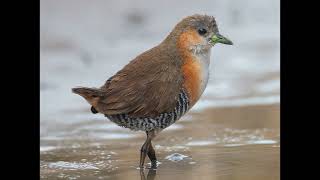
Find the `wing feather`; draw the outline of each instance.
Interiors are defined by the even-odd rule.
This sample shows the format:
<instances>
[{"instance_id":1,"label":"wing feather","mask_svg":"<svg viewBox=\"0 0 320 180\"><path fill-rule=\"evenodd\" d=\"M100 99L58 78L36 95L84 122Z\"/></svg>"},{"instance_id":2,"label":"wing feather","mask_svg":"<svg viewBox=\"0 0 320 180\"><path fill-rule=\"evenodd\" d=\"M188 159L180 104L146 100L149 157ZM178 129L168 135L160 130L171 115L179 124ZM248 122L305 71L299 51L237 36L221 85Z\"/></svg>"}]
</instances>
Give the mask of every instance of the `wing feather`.
<instances>
[{"instance_id":1,"label":"wing feather","mask_svg":"<svg viewBox=\"0 0 320 180\"><path fill-rule=\"evenodd\" d=\"M170 111L175 108L179 93L182 86L182 79L181 66L166 53L160 53L154 48L142 54L132 61L107 81L101 88L105 92L104 96L100 98L98 104L100 112L110 115L115 114L128 114L133 117L154 117L164 112Z\"/></svg>"}]
</instances>

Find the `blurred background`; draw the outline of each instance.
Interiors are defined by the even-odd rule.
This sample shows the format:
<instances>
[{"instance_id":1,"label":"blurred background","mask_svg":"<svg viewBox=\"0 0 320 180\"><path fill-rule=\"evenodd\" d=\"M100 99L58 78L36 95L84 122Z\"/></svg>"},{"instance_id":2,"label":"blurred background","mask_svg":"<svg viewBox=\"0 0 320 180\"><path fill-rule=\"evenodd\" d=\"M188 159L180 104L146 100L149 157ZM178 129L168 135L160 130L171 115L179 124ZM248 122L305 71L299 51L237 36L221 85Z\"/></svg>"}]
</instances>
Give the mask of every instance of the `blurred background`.
<instances>
[{"instance_id":1,"label":"blurred background","mask_svg":"<svg viewBox=\"0 0 320 180\"><path fill-rule=\"evenodd\" d=\"M159 1L137 0L133 1L127 0L41 0L40 5L40 157L41 179L65 178L70 179L142 179L137 169L140 147L144 141L144 132L133 132L115 125L101 115L93 115L90 111L90 107L84 99L71 93L71 88L76 86L99 87L111 76L139 54L160 43L169 33L179 20L195 13L215 16L221 33L233 41L233 46L216 45L212 50L210 69L210 79L207 87L200 100L186 116L160 134L154 142L160 163L156 178L217 179L279 179L279 163L280 63L280 2L276 0L199 0L195 1L189 0L179 1L165 0Z\"/></svg>"}]
</instances>

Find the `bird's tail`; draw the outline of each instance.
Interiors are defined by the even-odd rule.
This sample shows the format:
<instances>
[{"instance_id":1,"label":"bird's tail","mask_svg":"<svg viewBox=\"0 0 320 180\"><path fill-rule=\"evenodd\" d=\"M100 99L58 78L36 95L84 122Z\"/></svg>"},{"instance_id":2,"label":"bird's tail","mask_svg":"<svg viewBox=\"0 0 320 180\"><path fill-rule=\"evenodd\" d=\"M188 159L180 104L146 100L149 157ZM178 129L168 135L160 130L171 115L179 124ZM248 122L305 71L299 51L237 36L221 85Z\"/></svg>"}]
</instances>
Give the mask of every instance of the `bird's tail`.
<instances>
[{"instance_id":1,"label":"bird's tail","mask_svg":"<svg viewBox=\"0 0 320 180\"><path fill-rule=\"evenodd\" d=\"M79 87L78 87L74 88L72 88L72 92L81 96L85 98L86 99L90 98L101 97L103 95L101 90L96 88Z\"/></svg>"},{"instance_id":2,"label":"bird's tail","mask_svg":"<svg viewBox=\"0 0 320 180\"><path fill-rule=\"evenodd\" d=\"M103 95L103 91L99 89L95 88L79 87L75 87L77 88L72 88L72 92L81 96L86 99L88 103L92 105L91 108L91 112L95 114L98 113L97 109L97 105L99 100Z\"/></svg>"}]
</instances>

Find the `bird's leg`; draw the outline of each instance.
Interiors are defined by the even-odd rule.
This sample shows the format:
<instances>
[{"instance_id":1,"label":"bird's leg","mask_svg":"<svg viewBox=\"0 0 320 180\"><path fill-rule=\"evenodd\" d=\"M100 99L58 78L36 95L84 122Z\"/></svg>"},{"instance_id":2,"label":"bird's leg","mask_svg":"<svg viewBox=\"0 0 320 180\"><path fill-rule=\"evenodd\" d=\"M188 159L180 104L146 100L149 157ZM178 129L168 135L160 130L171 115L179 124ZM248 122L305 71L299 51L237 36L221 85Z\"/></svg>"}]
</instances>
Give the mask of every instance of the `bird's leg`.
<instances>
[{"instance_id":1,"label":"bird's leg","mask_svg":"<svg viewBox=\"0 0 320 180\"><path fill-rule=\"evenodd\" d=\"M144 164L145 158L147 153L148 147L147 148L148 144L148 141L151 141L149 140L148 139L148 137L144 144L142 146L140 152L141 150L140 155L140 164L139 166L142 170L144 166Z\"/></svg>"},{"instance_id":2,"label":"bird's leg","mask_svg":"<svg viewBox=\"0 0 320 180\"><path fill-rule=\"evenodd\" d=\"M151 167L152 169L156 169L157 167L157 159L155 153L155 151L152 145L152 142L150 142L148 153L149 154L147 154L151 162Z\"/></svg>"},{"instance_id":3,"label":"bird's leg","mask_svg":"<svg viewBox=\"0 0 320 180\"><path fill-rule=\"evenodd\" d=\"M155 136L155 134L153 130L152 131L148 131L147 134L147 138L145 142L141 148L140 161L140 168L143 168L144 167L144 163L146 155L147 155L149 150L149 146L151 145L151 141Z\"/></svg>"}]
</instances>

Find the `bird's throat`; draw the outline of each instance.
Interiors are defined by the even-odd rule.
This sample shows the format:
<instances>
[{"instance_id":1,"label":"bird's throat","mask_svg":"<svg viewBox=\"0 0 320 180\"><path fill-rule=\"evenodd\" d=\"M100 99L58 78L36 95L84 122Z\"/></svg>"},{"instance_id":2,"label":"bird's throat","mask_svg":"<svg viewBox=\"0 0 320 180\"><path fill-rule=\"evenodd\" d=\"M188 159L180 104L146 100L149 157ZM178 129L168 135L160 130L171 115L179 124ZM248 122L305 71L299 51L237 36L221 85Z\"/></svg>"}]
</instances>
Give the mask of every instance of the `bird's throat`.
<instances>
[{"instance_id":1,"label":"bird's throat","mask_svg":"<svg viewBox=\"0 0 320 180\"><path fill-rule=\"evenodd\" d=\"M185 56L183 60L184 62L182 68L183 75L184 79L184 81L183 85L187 92L190 99L190 105L192 106L197 102L204 91L208 81L209 74L209 70L210 52L206 55L196 56L190 53L190 56Z\"/></svg>"},{"instance_id":2,"label":"bird's throat","mask_svg":"<svg viewBox=\"0 0 320 180\"><path fill-rule=\"evenodd\" d=\"M209 73L209 66L210 60L211 46L203 45L203 39L199 38L196 32L190 31L184 33L179 37L177 42L177 46L182 62L182 66L183 78L184 80L183 85L187 92L190 102L191 107L197 102L204 91L208 81Z\"/></svg>"}]
</instances>

